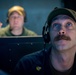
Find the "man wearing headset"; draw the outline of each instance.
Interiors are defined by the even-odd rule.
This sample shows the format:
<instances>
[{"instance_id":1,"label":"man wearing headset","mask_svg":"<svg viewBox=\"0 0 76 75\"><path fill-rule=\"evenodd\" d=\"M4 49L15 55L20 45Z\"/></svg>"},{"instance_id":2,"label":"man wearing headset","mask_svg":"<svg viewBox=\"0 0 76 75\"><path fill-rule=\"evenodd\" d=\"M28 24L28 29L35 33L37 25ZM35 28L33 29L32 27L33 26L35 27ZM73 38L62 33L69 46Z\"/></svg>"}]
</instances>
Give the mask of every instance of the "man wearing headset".
<instances>
[{"instance_id":1,"label":"man wearing headset","mask_svg":"<svg viewBox=\"0 0 76 75\"><path fill-rule=\"evenodd\" d=\"M7 17L7 21L8 25L4 28L1 28L0 31L0 36L37 36L37 34L36 33L32 31L27 29L27 28L24 27L24 23L26 22L26 13L23 7L19 6L15 6L11 7L8 11ZM1 26L2 26L1 22L0 25Z\"/></svg>"},{"instance_id":2,"label":"man wearing headset","mask_svg":"<svg viewBox=\"0 0 76 75\"><path fill-rule=\"evenodd\" d=\"M50 48L47 48L37 52L24 56L18 63L15 69L15 74L18 75L18 74L21 75L76 75L76 55L75 57L76 49L76 12L70 9L64 8L57 8L53 10L49 15L46 22L45 26L43 28L43 36L45 43L50 43Z\"/></svg>"}]
</instances>

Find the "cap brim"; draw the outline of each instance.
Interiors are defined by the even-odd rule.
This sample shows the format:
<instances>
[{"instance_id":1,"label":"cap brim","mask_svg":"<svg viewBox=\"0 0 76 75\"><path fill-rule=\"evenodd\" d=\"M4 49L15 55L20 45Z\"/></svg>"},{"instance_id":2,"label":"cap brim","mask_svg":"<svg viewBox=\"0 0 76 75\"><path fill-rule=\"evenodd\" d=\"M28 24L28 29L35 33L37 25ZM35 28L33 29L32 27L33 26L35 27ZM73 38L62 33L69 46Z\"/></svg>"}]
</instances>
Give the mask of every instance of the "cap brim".
<instances>
[{"instance_id":1,"label":"cap brim","mask_svg":"<svg viewBox=\"0 0 76 75\"><path fill-rule=\"evenodd\" d=\"M19 15L23 15L21 11L17 10L11 10L8 15L9 17L13 12L17 12Z\"/></svg>"},{"instance_id":2,"label":"cap brim","mask_svg":"<svg viewBox=\"0 0 76 75\"><path fill-rule=\"evenodd\" d=\"M56 9L51 12L48 17L48 21L47 19L48 22L52 20L52 19L58 15L67 15L71 17L71 19L72 17L75 22L76 20L75 15L73 11L68 9L63 9L65 8L61 9Z\"/></svg>"}]
</instances>

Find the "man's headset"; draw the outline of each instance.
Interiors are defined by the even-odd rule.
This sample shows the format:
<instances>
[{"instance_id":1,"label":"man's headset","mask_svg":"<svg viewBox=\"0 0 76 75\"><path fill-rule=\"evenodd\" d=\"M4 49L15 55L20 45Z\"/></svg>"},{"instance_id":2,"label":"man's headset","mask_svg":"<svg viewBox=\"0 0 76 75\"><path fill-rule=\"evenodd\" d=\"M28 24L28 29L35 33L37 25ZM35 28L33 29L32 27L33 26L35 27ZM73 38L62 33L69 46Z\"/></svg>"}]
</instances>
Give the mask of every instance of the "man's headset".
<instances>
[{"instance_id":1,"label":"man's headset","mask_svg":"<svg viewBox=\"0 0 76 75\"><path fill-rule=\"evenodd\" d=\"M57 9L59 8L57 7L55 7L54 10L50 13L47 19L47 21L46 21L44 26L43 27L42 33L43 37L45 43L49 43L50 41L50 35L49 31L51 22L50 19L50 15L53 15L51 13L54 13L52 12L56 10Z\"/></svg>"},{"instance_id":2,"label":"man's headset","mask_svg":"<svg viewBox=\"0 0 76 75\"><path fill-rule=\"evenodd\" d=\"M49 43L50 41L49 28L48 22L47 21L43 27L42 33L43 37L45 43Z\"/></svg>"}]
</instances>

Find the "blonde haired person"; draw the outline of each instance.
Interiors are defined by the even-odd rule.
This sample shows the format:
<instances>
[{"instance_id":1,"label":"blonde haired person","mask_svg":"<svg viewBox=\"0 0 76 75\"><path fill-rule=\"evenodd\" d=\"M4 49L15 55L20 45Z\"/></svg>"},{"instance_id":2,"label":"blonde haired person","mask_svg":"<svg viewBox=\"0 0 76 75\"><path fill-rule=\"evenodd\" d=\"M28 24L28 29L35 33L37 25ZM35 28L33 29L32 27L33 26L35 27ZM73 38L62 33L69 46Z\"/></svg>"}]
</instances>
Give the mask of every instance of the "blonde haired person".
<instances>
[{"instance_id":1,"label":"blonde haired person","mask_svg":"<svg viewBox=\"0 0 76 75\"><path fill-rule=\"evenodd\" d=\"M7 21L8 25L5 27L1 29L0 30L0 36L36 36L38 35L34 32L24 27L24 23L26 22L26 13L23 7L19 6L15 6L11 7L8 11L7 16ZM1 30L2 30L2 31L1 32Z\"/></svg>"}]
</instances>

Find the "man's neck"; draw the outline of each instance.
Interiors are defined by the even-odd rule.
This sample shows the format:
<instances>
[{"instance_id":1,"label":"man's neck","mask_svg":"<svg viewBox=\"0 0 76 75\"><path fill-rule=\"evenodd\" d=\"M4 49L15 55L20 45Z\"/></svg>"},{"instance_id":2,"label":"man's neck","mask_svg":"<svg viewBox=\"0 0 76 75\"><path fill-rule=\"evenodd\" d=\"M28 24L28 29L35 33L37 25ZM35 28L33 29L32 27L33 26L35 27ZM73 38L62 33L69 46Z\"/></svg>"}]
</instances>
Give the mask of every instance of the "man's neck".
<instances>
[{"instance_id":1,"label":"man's neck","mask_svg":"<svg viewBox=\"0 0 76 75\"><path fill-rule=\"evenodd\" d=\"M16 35L21 35L23 31L23 29L15 29L17 30L12 30L11 32L12 34L18 36Z\"/></svg>"},{"instance_id":2,"label":"man's neck","mask_svg":"<svg viewBox=\"0 0 76 75\"><path fill-rule=\"evenodd\" d=\"M52 64L55 69L61 71L65 71L71 68L73 64L75 53L74 51L70 50L64 51L64 52L53 50L51 52L50 59Z\"/></svg>"}]
</instances>

